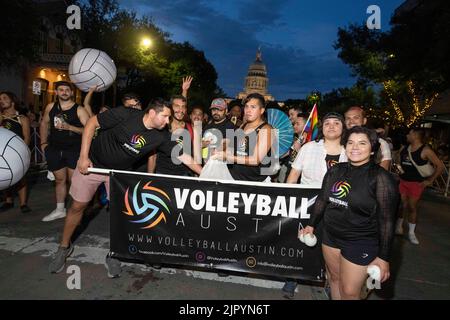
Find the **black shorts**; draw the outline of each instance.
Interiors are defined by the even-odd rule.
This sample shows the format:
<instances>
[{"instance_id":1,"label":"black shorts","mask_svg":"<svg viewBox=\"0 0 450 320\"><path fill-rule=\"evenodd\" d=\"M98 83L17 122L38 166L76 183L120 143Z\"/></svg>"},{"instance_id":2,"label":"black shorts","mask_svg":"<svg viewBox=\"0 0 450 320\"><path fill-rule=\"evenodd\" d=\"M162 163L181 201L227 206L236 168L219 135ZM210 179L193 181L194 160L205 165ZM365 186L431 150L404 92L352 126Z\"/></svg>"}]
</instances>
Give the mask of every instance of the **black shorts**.
<instances>
[{"instance_id":1,"label":"black shorts","mask_svg":"<svg viewBox=\"0 0 450 320\"><path fill-rule=\"evenodd\" d=\"M80 150L75 151L73 150L59 150L49 145L45 150L45 154L47 165L49 171L56 171L65 168L75 169L80 155Z\"/></svg>"},{"instance_id":2,"label":"black shorts","mask_svg":"<svg viewBox=\"0 0 450 320\"><path fill-rule=\"evenodd\" d=\"M366 266L370 264L378 255L379 249L378 242L374 239L373 241L367 240L354 240L350 241L341 239L332 235L323 228L322 244L326 245L330 247L336 248L341 250L341 255L347 260L355 264L362 266Z\"/></svg>"}]
</instances>

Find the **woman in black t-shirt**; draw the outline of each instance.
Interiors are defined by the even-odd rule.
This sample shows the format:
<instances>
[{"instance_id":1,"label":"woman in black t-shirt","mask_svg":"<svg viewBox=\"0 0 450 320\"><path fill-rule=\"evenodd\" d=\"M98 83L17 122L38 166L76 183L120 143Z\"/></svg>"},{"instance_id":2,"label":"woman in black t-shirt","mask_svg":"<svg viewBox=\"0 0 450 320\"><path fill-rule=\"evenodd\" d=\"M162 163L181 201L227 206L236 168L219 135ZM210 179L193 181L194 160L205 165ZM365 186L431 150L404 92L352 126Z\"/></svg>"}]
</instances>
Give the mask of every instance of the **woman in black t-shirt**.
<instances>
[{"instance_id":1,"label":"woman in black t-shirt","mask_svg":"<svg viewBox=\"0 0 450 320\"><path fill-rule=\"evenodd\" d=\"M380 282L386 281L390 277L389 268L390 254L394 232L395 217L399 196L396 182L390 173L374 163L373 158L378 148L378 139L375 131L362 127L354 127L348 131L344 142L349 162L336 164L327 172L319 195L316 200L308 225L305 229L300 230L300 234L312 234L323 217L322 249L326 265L327 275L330 282L332 298L337 300L342 299L359 299L361 290L367 278L367 265L377 265L381 272Z\"/></svg>"}]
</instances>

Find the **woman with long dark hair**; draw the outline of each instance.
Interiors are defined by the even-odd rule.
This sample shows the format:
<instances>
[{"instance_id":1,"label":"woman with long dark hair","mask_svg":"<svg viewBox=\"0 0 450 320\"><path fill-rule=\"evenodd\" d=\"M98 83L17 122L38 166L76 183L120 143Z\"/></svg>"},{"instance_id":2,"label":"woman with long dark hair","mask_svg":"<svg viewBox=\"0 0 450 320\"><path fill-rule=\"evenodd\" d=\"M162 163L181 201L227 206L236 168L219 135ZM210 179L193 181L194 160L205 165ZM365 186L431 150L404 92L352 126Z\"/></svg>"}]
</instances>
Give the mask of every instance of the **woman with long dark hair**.
<instances>
[{"instance_id":1,"label":"woman with long dark hair","mask_svg":"<svg viewBox=\"0 0 450 320\"><path fill-rule=\"evenodd\" d=\"M359 299L361 290L367 278L367 266L376 265L380 270L380 282L386 281L390 275L389 267L390 255L394 233L395 218L399 195L396 181L391 174L376 164L373 159L379 147L378 138L376 132L364 127L354 127L347 132L344 141L346 152L349 162L337 164L330 169L325 176L320 193L316 200L308 225L298 232L302 235L313 234L319 222L323 219L322 249L325 261L328 279L330 283L332 299Z\"/></svg>"}]
</instances>

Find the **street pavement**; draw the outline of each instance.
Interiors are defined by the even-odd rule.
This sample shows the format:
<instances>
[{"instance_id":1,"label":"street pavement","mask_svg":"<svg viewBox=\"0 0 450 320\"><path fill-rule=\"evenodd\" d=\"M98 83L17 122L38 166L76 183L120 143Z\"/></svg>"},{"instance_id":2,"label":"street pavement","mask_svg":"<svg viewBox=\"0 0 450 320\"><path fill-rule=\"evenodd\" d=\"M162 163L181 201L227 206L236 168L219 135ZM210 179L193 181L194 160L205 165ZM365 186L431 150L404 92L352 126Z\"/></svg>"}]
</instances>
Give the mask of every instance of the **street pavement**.
<instances>
[{"instance_id":1,"label":"street pavement","mask_svg":"<svg viewBox=\"0 0 450 320\"><path fill-rule=\"evenodd\" d=\"M45 178L46 174L42 172L29 174L30 188L29 205L33 211L27 215L19 212L17 198L15 208L0 214L0 300L19 299L85 299L90 300L103 299L126 300L130 299L191 300L286 300L281 291L282 279L234 273L226 277L220 277L216 272L199 269L186 269L182 267L164 267L158 270L144 264L124 263L121 278L111 279L107 277L104 262L109 246L109 213L104 209L97 213L91 213L85 217L75 242L75 251L68 260L65 270L59 274L50 274L47 270L52 254L56 251L63 227L64 219L48 222L41 222L42 218L54 209L54 184ZM379 290L373 291L369 296L368 300L391 299L450 299L450 201L428 192L419 206L419 223L417 229L417 236L421 245L414 245L402 237L397 237L394 246L391 268L392 279ZM326 300L327 298L322 286L300 283L293 300ZM80 273L80 283L76 282L74 275Z\"/></svg>"}]
</instances>

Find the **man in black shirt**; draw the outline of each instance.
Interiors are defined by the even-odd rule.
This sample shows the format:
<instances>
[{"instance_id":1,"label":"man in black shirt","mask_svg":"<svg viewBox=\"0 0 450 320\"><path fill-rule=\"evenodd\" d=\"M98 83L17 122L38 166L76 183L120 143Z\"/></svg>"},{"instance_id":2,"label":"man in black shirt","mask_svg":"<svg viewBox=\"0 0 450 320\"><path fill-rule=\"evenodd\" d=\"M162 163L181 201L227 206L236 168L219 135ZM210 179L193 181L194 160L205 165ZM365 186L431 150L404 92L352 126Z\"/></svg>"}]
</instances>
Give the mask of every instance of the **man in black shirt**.
<instances>
[{"instance_id":1,"label":"man in black shirt","mask_svg":"<svg viewBox=\"0 0 450 320\"><path fill-rule=\"evenodd\" d=\"M233 124L237 127L240 127L243 123L243 108L240 100L234 100L230 102L229 103L229 108L228 117Z\"/></svg>"},{"instance_id":2,"label":"man in black shirt","mask_svg":"<svg viewBox=\"0 0 450 320\"><path fill-rule=\"evenodd\" d=\"M73 99L74 92L71 83L64 81L60 81L55 84L55 90L57 97L56 102L47 105L44 112L40 125L41 148L46 158L48 170L54 173L55 179L56 209L42 219L45 222L66 217L65 201L67 193L67 182L70 182L76 166L79 155L81 143L81 136L83 132L83 127L89 119L89 114L83 107L78 105Z\"/></svg>"},{"instance_id":3,"label":"man in black shirt","mask_svg":"<svg viewBox=\"0 0 450 320\"><path fill-rule=\"evenodd\" d=\"M105 183L108 193L109 191L109 176L98 174L88 173L88 167L104 168L120 170L128 170L132 168L134 163L145 157L153 150L157 149L167 154L171 154L173 148L178 145L175 141L167 140L167 133L163 129L169 121L171 111L167 103L159 99L150 103L145 112L130 108L121 107L104 112L91 118L86 125L83 135L80 157L72 179L72 184L69 192L74 200L67 214L61 244L49 268L50 273L57 273L63 270L66 258L72 253L73 247L70 241L72 236L82 217L84 211L101 183ZM116 277L120 275L120 263L108 256L105 263L108 269L108 277ZM201 166L194 163L193 159L189 155L183 154L177 158L198 174L201 170ZM115 270L111 272L111 260L116 261ZM93 140L95 130L100 127L98 134Z\"/></svg>"},{"instance_id":4,"label":"man in black shirt","mask_svg":"<svg viewBox=\"0 0 450 320\"><path fill-rule=\"evenodd\" d=\"M182 87L182 95L175 95L171 97L170 104L172 111L172 116L168 125L169 136L166 138L170 140L176 135L176 140L182 148L184 145L183 153L189 153L190 142L183 144L184 140L192 141L193 128L190 123L185 121L187 113L187 96L193 77L188 76L183 78ZM146 161L142 161L137 164L134 171L164 174L187 176L191 176L193 175L191 170L179 162L175 163L168 154L167 157L164 153L155 151ZM190 136L185 135L187 129Z\"/></svg>"},{"instance_id":5,"label":"man in black shirt","mask_svg":"<svg viewBox=\"0 0 450 320\"><path fill-rule=\"evenodd\" d=\"M203 136L203 147L207 148L207 152L204 150L203 157L206 161L211 155L211 149L218 149L218 151L226 150L226 144L228 143L227 136L227 130L235 130L235 126L227 117L227 104L225 100L221 98L218 98L213 100L210 107L211 113L213 119L210 123L205 126Z\"/></svg>"},{"instance_id":6,"label":"man in black shirt","mask_svg":"<svg viewBox=\"0 0 450 320\"><path fill-rule=\"evenodd\" d=\"M191 124L185 121L187 110L187 99L183 96L176 95L171 98L171 108L173 112L172 118L168 126L167 136L166 139L171 140L173 136L174 138L181 148L183 148L182 152L188 154L192 154L191 149L193 139L192 135L193 129ZM186 166L178 162L172 161L170 154L165 153L162 151L157 151L149 158L148 165L148 172L153 173L174 175L183 176L193 176L193 172Z\"/></svg>"}]
</instances>

